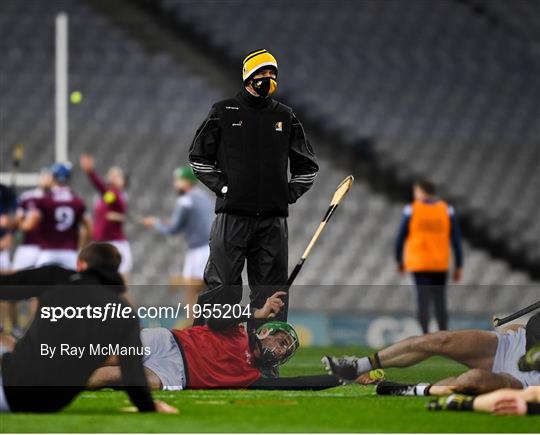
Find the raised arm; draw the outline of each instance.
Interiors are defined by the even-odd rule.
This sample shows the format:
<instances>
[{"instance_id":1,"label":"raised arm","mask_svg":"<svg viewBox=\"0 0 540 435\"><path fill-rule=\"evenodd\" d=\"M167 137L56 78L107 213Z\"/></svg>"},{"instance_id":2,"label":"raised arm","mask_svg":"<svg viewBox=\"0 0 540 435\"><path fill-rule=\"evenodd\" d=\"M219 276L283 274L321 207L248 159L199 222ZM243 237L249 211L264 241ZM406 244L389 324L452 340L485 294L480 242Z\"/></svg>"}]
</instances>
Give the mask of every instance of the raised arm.
<instances>
[{"instance_id":1,"label":"raised arm","mask_svg":"<svg viewBox=\"0 0 540 435\"><path fill-rule=\"evenodd\" d=\"M175 234L179 232L183 227L185 223L186 219L187 210L193 206L193 202L191 198L187 196L182 196L176 201L175 207L168 223L167 223L160 219L157 219L154 225L155 230L162 234L167 235Z\"/></svg>"},{"instance_id":2,"label":"raised arm","mask_svg":"<svg viewBox=\"0 0 540 435\"><path fill-rule=\"evenodd\" d=\"M197 131L189 151L189 163L198 179L217 195L222 197L223 193L222 190L227 182L226 178L221 169L217 167L217 156L221 133L219 123L220 118L215 107L213 107L205 120Z\"/></svg>"},{"instance_id":3,"label":"raised arm","mask_svg":"<svg viewBox=\"0 0 540 435\"><path fill-rule=\"evenodd\" d=\"M266 300L265 304L262 308L258 309L251 308L249 313L244 314L239 317L230 317L226 318L220 317L211 317L206 320L207 325L212 329L216 331L221 331L234 326L248 321L251 319L267 319L272 317L279 313L284 308L284 303L281 298L287 295L287 293L279 290ZM242 314L244 311L244 306L242 310Z\"/></svg>"},{"instance_id":4,"label":"raised arm","mask_svg":"<svg viewBox=\"0 0 540 435\"><path fill-rule=\"evenodd\" d=\"M293 115L291 129L289 155L291 176L289 184L289 203L294 203L301 196L311 188L319 169L313 149L305 134L303 127L296 117Z\"/></svg>"},{"instance_id":5,"label":"raised arm","mask_svg":"<svg viewBox=\"0 0 540 435\"><path fill-rule=\"evenodd\" d=\"M101 194L105 194L107 187L103 181L95 171L94 166L94 160L92 156L88 154L81 154L79 161L80 165L83 170L87 175L92 184Z\"/></svg>"}]
</instances>

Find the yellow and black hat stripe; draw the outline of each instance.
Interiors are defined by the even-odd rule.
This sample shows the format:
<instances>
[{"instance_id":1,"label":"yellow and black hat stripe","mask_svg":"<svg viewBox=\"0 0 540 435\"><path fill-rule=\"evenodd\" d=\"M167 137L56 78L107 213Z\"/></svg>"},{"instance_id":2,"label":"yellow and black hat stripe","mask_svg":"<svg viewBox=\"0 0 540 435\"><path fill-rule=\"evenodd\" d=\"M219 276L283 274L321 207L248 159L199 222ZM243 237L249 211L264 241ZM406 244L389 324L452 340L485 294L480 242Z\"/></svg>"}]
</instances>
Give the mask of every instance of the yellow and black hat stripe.
<instances>
[{"instance_id":1,"label":"yellow and black hat stripe","mask_svg":"<svg viewBox=\"0 0 540 435\"><path fill-rule=\"evenodd\" d=\"M269 53L266 49L262 49L249 53L243 61L243 81L245 82L258 71L266 68L270 68L275 69L277 75L278 66L277 68L277 62L273 55Z\"/></svg>"}]
</instances>

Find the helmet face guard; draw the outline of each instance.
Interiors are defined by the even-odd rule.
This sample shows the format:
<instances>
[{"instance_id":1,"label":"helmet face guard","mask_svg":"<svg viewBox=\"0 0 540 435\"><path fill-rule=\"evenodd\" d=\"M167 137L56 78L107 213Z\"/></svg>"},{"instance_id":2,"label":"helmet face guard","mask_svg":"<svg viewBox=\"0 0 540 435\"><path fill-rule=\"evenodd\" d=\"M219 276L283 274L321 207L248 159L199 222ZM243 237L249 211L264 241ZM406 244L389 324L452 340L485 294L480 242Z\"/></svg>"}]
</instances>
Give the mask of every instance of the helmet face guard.
<instances>
[{"instance_id":1,"label":"helmet face guard","mask_svg":"<svg viewBox=\"0 0 540 435\"><path fill-rule=\"evenodd\" d=\"M285 363L295 354L299 346L299 340L296 332L290 324L280 321L272 321L264 324L259 327L256 332L260 350L260 355L258 359L259 364L264 367L276 367ZM262 346L260 335L264 330L268 330L267 336L281 332L286 334L290 340L290 343L286 349L285 354L281 355L278 353L276 347L268 348Z\"/></svg>"}]
</instances>

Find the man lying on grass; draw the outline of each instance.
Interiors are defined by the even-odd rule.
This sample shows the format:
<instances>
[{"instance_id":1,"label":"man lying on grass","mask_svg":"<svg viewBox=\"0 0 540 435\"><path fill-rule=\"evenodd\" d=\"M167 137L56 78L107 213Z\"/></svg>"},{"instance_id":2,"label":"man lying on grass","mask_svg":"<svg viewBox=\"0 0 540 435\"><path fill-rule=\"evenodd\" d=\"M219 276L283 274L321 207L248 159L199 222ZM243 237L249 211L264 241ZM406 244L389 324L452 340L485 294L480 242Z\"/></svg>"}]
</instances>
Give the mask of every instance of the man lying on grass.
<instances>
[{"instance_id":1,"label":"man lying on grass","mask_svg":"<svg viewBox=\"0 0 540 435\"><path fill-rule=\"evenodd\" d=\"M149 386L154 389L174 390L191 389L232 389L236 388L269 389L319 390L338 386L342 384L336 376L323 375L277 378L264 377L262 373L266 373L290 359L299 347L298 337L293 327L286 322L270 320L251 333L241 324L244 320L261 319L269 319L283 308L284 304L281 298L286 293L278 292L266 300L265 306L252 312L252 318L222 319L209 319L206 325L182 330L159 328L150 328L141 330L141 339L143 346L150 349L149 355L143 356L143 363ZM91 377L88 387L92 389L121 385L122 381L120 369L114 365L98 369Z\"/></svg>"},{"instance_id":2,"label":"man lying on grass","mask_svg":"<svg viewBox=\"0 0 540 435\"><path fill-rule=\"evenodd\" d=\"M56 307L86 310L87 306L103 310L107 305L114 304L118 307L129 307L122 295L125 291L123 280L117 271L121 259L116 247L105 243L96 243L87 246L79 253L76 272L56 266L49 266L0 276L0 300L19 300L38 297L40 310L27 332L13 347L6 337L2 337L2 347L5 352L0 361L0 412L56 412L68 405L85 388L91 373L105 362L114 360L119 364L123 384L132 402L141 412L154 411L173 413L178 411L162 402L153 401L144 374L141 355L133 354L116 357L101 354L93 355L82 352L77 356L70 352L62 354L63 345L73 349L84 349L90 345L107 347L116 345L135 348L141 348L138 319L133 317L107 319L86 317L80 318L69 316L53 321L42 314L44 309Z\"/></svg>"},{"instance_id":3,"label":"man lying on grass","mask_svg":"<svg viewBox=\"0 0 540 435\"><path fill-rule=\"evenodd\" d=\"M499 415L515 415L536 414L540 415L540 386L532 386L523 390L507 389L502 389L477 396L468 396L460 394L453 394L447 397L442 397L428 403L428 409L433 410L445 410L472 411L493 413ZM523 357L518 361L518 367L522 372L536 371L540 370L540 343L531 347Z\"/></svg>"},{"instance_id":4,"label":"man lying on grass","mask_svg":"<svg viewBox=\"0 0 540 435\"><path fill-rule=\"evenodd\" d=\"M432 385L426 384L407 385L388 382L382 382L377 387L378 394L389 395L428 395L445 396L453 393L476 394L486 393L502 388L520 389L530 386L540 385L540 374L539 370L523 371L518 368L518 360L531 348L540 341L540 313L531 317L526 326L520 325L511 325L503 333L477 330L467 330L451 332L443 331L406 339L392 345L368 357L344 357L340 358L325 356L322 360L328 371L346 381L356 381L360 383L368 379L366 373L373 369L397 367L410 367L432 356L443 356L465 365L470 369L460 375L441 380Z\"/></svg>"}]
</instances>

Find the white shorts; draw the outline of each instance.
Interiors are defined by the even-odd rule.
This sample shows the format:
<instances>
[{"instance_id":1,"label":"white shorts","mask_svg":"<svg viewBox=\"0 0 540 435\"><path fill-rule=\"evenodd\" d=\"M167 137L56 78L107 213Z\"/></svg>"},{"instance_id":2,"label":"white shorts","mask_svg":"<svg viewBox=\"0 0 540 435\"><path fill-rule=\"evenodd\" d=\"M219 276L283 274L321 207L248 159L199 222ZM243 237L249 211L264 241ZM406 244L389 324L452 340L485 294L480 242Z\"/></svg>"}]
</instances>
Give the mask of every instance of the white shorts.
<instances>
[{"instance_id":1,"label":"white shorts","mask_svg":"<svg viewBox=\"0 0 540 435\"><path fill-rule=\"evenodd\" d=\"M61 249L55 250L52 249L48 250L41 250L36 263L36 267L40 267L46 265L50 265L54 264L71 270L75 270L77 261L77 251L73 250L65 250Z\"/></svg>"},{"instance_id":2,"label":"white shorts","mask_svg":"<svg viewBox=\"0 0 540 435\"><path fill-rule=\"evenodd\" d=\"M121 263L118 270L120 274L128 273L132 270L133 264L131 249L129 241L125 240L118 240L116 241L109 241L103 243L109 243L117 248L121 256Z\"/></svg>"},{"instance_id":3,"label":"white shorts","mask_svg":"<svg viewBox=\"0 0 540 435\"><path fill-rule=\"evenodd\" d=\"M4 251L0 251L0 271L9 271L11 268L11 263L9 253L9 251L5 250Z\"/></svg>"},{"instance_id":4,"label":"white shorts","mask_svg":"<svg viewBox=\"0 0 540 435\"><path fill-rule=\"evenodd\" d=\"M526 352L526 332L524 328L520 328L519 330L505 333L496 333L498 340L498 345L494 360L492 371L494 373L505 373L512 376L521 382L524 388L531 386L540 386L540 372L536 371L526 372L521 372L518 368L518 361Z\"/></svg>"},{"instance_id":5,"label":"white shorts","mask_svg":"<svg viewBox=\"0 0 540 435\"><path fill-rule=\"evenodd\" d=\"M199 279L202 280L204 276L204 272L210 253L210 249L208 245L203 245L203 246L191 249L190 248L186 254L182 275L185 278Z\"/></svg>"},{"instance_id":6,"label":"white shorts","mask_svg":"<svg viewBox=\"0 0 540 435\"><path fill-rule=\"evenodd\" d=\"M142 345L150 349L150 356L143 355L143 365L156 374L162 383L162 389L172 391L185 389L186 385L186 378L184 362L179 348L171 331L165 328L144 328L140 333Z\"/></svg>"},{"instance_id":7,"label":"white shorts","mask_svg":"<svg viewBox=\"0 0 540 435\"><path fill-rule=\"evenodd\" d=\"M14 255L13 262L12 266L13 270L20 270L35 267L39 256L40 250L39 246L35 245L19 245L16 250Z\"/></svg>"},{"instance_id":8,"label":"white shorts","mask_svg":"<svg viewBox=\"0 0 540 435\"><path fill-rule=\"evenodd\" d=\"M10 412L10 411L4 391L2 379L2 374L0 369L0 412Z\"/></svg>"}]
</instances>

